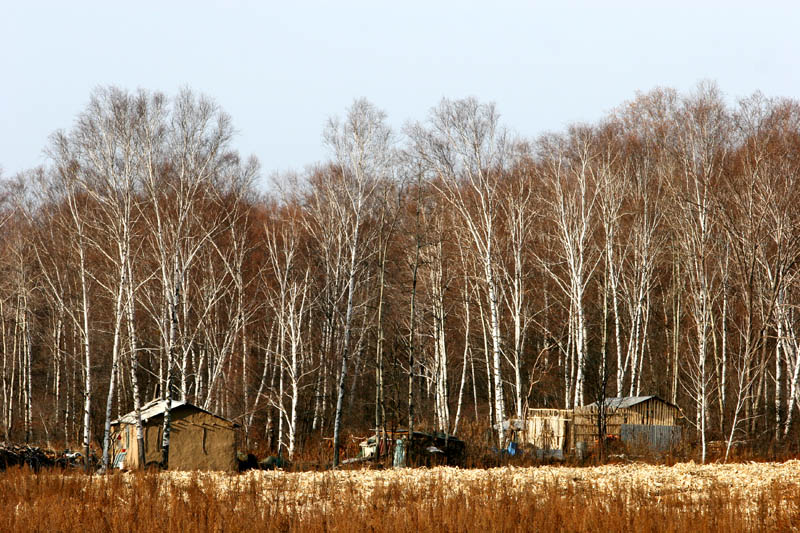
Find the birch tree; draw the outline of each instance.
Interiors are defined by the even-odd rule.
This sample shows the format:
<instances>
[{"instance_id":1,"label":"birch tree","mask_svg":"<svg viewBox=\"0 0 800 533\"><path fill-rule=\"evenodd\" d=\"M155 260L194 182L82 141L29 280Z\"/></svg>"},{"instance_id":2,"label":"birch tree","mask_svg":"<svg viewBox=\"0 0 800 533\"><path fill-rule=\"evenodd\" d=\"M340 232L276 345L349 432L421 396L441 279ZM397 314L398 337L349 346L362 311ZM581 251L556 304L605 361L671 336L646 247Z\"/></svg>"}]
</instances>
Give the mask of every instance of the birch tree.
<instances>
[{"instance_id":1,"label":"birch tree","mask_svg":"<svg viewBox=\"0 0 800 533\"><path fill-rule=\"evenodd\" d=\"M33 398L32 379L34 320L36 306L34 296L39 290L37 276L33 267L35 248L28 237L37 228L30 216L37 208L31 185L36 185L32 176L41 175L41 171L32 173L22 173L4 185L0 198L0 222L5 229L0 240L2 244L0 294L0 346L2 350L2 384L3 402L2 417L3 431L7 441L14 433L15 421L21 417L25 443L30 442L32 437L32 420Z\"/></svg>"},{"instance_id":2,"label":"birch tree","mask_svg":"<svg viewBox=\"0 0 800 533\"><path fill-rule=\"evenodd\" d=\"M61 204L64 235L68 235L68 242L72 245L76 260L76 274L78 282L79 304L77 309L64 305L68 311L76 329L80 334L82 350L83 390L83 446L85 466L87 473L90 468L91 410L93 394L93 382L92 377L93 355L91 329L90 287L92 275L89 270L87 258L90 246L90 229L88 217L84 208L86 193L85 186L79 178L81 170L80 164L72 157L68 138L63 133L56 133L52 140L51 156L56 165L53 177L60 194L55 200ZM56 286L52 278L46 278L52 295L57 298L63 293Z\"/></svg>"},{"instance_id":3,"label":"birch tree","mask_svg":"<svg viewBox=\"0 0 800 533\"><path fill-rule=\"evenodd\" d=\"M632 345L639 346L638 337L634 337L635 327L630 328L631 337L624 363L622 356L622 338L619 296L621 272L626 250L621 241L625 238L621 233L622 220L624 216L623 203L627 195L629 183L625 174L619 171L625 167L615 162L616 148L612 139L606 139L604 148L599 155L597 165L597 172L599 179L599 210L603 233L603 251L602 255L605 274L603 284L603 332L605 340L608 309L608 295L611 300L611 309L614 319L614 333L617 363L616 376L617 396L622 398L624 380L630 364ZM608 366L606 349L607 343L603 342L603 354L601 382L605 385L608 375ZM636 382L635 373L631 381L632 385ZM634 359L633 368L637 367ZM605 401L604 397L598 401Z\"/></svg>"},{"instance_id":4,"label":"birch tree","mask_svg":"<svg viewBox=\"0 0 800 533\"><path fill-rule=\"evenodd\" d=\"M280 230L268 230L266 246L271 268L275 278L275 289L271 291L270 303L277 321L278 334L287 340L279 340L279 351L275 354L279 365L281 387L279 392L283 392L283 375L287 376L289 389L288 396L289 407L284 404L284 395L280 394L273 400L273 404L280 412L286 424L287 431L286 448L290 459L294 456L297 437L298 407L304 380L314 369L306 362L309 343L305 336L307 332L306 326L312 299L309 293L310 281L310 272L308 268L303 269L299 263L299 238L296 228L290 222L283 225ZM279 441L279 450L284 444Z\"/></svg>"},{"instance_id":5,"label":"birch tree","mask_svg":"<svg viewBox=\"0 0 800 533\"><path fill-rule=\"evenodd\" d=\"M678 171L673 187L678 237L687 274L689 309L693 321L695 338L690 347L691 358L687 362L689 381L687 388L696 404L696 425L701 444L701 461L706 462L706 437L711 374L708 368L714 300L718 289L719 277L715 267L717 217L714 212L714 187L721 175L728 148L726 141L729 122L726 110L716 86L702 85L693 96L684 99L676 117L678 124L675 149Z\"/></svg>"},{"instance_id":6,"label":"birch tree","mask_svg":"<svg viewBox=\"0 0 800 533\"><path fill-rule=\"evenodd\" d=\"M324 192L326 201L333 203L343 227L346 258L343 267L346 291L340 361L340 368L337 379L336 405L334 419L333 465L338 467L345 385L352 348L351 344L352 336L357 278L367 251L366 245L372 238L364 226L376 189L381 181L392 177L393 161L392 135L384 113L365 100L356 100L350 108L344 121L334 118L330 120L324 134L325 142L333 152L338 170L332 174Z\"/></svg>"},{"instance_id":7,"label":"birch tree","mask_svg":"<svg viewBox=\"0 0 800 533\"><path fill-rule=\"evenodd\" d=\"M492 374L494 390L494 407L495 423L499 424L499 440L504 441L502 423L505 419L504 383L502 366L503 352L500 318L501 306L497 264L498 218L500 214L499 178L506 169L507 136L499 124L499 116L493 104L482 104L471 98L461 100L444 100L432 112L426 125L417 124L408 129L411 145L410 150L427 172L432 185L457 214L468 233L477 256L481 261L482 280L489 316L492 351Z\"/></svg>"},{"instance_id":8,"label":"birch tree","mask_svg":"<svg viewBox=\"0 0 800 533\"><path fill-rule=\"evenodd\" d=\"M378 299L376 315L376 356L375 379L375 433L376 443L380 443L381 433L386 437L386 385L384 368L385 330L385 294L387 282L387 265L390 244L393 240L401 214L401 201L403 189L395 187L393 183L384 183L381 189L381 196L379 212L377 243L378 247ZM375 461L380 460L380 446L375 455Z\"/></svg>"},{"instance_id":9,"label":"birch tree","mask_svg":"<svg viewBox=\"0 0 800 533\"><path fill-rule=\"evenodd\" d=\"M626 136L620 147L623 153L619 168L620 176L627 183L625 205L628 230L622 248L626 252L620 261L619 282L622 310L617 310L618 302L613 300L614 314L626 314L629 334L627 342L620 334L620 319L615 319L615 333L617 348L617 381L618 395L623 395L625 377L635 368L635 379L631 379L628 389L630 394L639 394L642 374L640 370L648 337L651 293L656 283L660 257L670 262L671 272L669 290L662 289L665 327L671 351L667 356L672 380L670 388L672 403L677 402L679 387L678 383L682 333L684 271L679 256L677 243L670 239L669 227L665 222L665 214L670 209L665 201L667 186L675 174L675 161L669 149L675 144L673 119L678 103L677 91L669 89L657 89L646 94L640 95L617 112L614 119L621 122L621 133Z\"/></svg>"},{"instance_id":10,"label":"birch tree","mask_svg":"<svg viewBox=\"0 0 800 533\"><path fill-rule=\"evenodd\" d=\"M231 169L238 161L228 148L233 131L229 117L212 101L204 97L198 98L185 89L174 100L170 110L160 95L154 96L152 118L142 130L142 157L144 161L144 188L151 210L145 218L153 236L152 245L158 261L162 303L153 310L161 336L164 362L161 380L161 396L166 405L162 447L162 466L168 466L171 414L175 368L178 363L183 370L190 346L179 337L180 333L188 331L185 293L186 277L199 253L226 219L227 213L215 212L200 233L192 224L202 211L200 201L203 194L216 183L230 178ZM185 373L180 373L180 392L185 399L186 388Z\"/></svg>"},{"instance_id":11,"label":"birch tree","mask_svg":"<svg viewBox=\"0 0 800 533\"><path fill-rule=\"evenodd\" d=\"M532 243L533 220L539 214L535 206L536 172L528 157L519 154L512 173L505 179L501 189L501 205L503 224L505 228L503 258L500 262L500 271L505 283L507 295L504 299L513 325L513 339L510 351L511 366L513 370L514 400L516 418L524 418L523 410L524 398L523 369L528 327L531 320L530 304L528 294L532 266L529 250Z\"/></svg>"},{"instance_id":12,"label":"birch tree","mask_svg":"<svg viewBox=\"0 0 800 533\"><path fill-rule=\"evenodd\" d=\"M556 254L555 258L543 258L542 263L545 269L567 297L569 313L570 348L567 354L570 371L565 373L566 388L568 392L566 400L567 408L584 405L585 383L585 368L588 350L588 329L585 305L585 295L599 257L592 245L591 238L597 225L598 197L594 165L597 154L593 130L586 128L573 128L567 138L552 137L543 141L541 148L545 166L544 171L546 216L550 219L557 245L552 248Z\"/></svg>"},{"instance_id":13,"label":"birch tree","mask_svg":"<svg viewBox=\"0 0 800 533\"><path fill-rule=\"evenodd\" d=\"M752 401L755 378L762 375L767 362L760 354L766 353L767 332L771 327L775 332L775 405L774 434L777 441L788 433L796 400L798 374L796 340L793 321L789 319L794 306L790 298L797 274L796 264L800 256L800 219L795 206L800 194L797 183L800 168L790 155L797 149L797 135L800 130L800 107L792 101L769 99L758 93L740 101L734 117L735 135L738 147L736 172L732 172L723 182L722 222L731 252L735 285L745 313L734 327L741 338L738 359L742 360L742 377L737 365L737 387L746 387L743 392L736 391L744 403ZM735 411L729 441L733 436L740 408Z\"/></svg>"},{"instance_id":14,"label":"birch tree","mask_svg":"<svg viewBox=\"0 0 800 533\"><path fill-rule=\"evenodd\" d=\"M446 323L449 308L446 304L446 294L451 278L447 270L444 242L446 238L445 225L448 221L437 207L429 208L422 206L420 225L428 230L423 230L426 242L424 247L419 247L419 241L415 238L421 257L416 258L417 263L422 269L428 310L425 314L431 316L429 325L432 339L432 356L428 364L428 374L432 382L434 403L434 424L437 430L447 432L450 426L448 354L447 333Z\"/></svg>"},{"instance_id":15,"label":"birch tree","mask_svg":"<svg viewBox=\"0 0 800 533\"><path fill-rule=\"evenodd\" d=\"M80 165L80 170L76 175L84 191L97 207L93 246L108 262L112 275L95 277L113 301L111 369L106 399L102 462L102 467L107 470L109 463L109 445L112 408L123 346L123 324L125 316L131 317L130 307L134 305L135 281L131 279L134 272L132 255L139 248L133 245L136 239L138 178L141 169L140 152L138 148L140 121L146 118L148 99L146 94L131 95L115 88L95 90L87 108L79 117L75 128L68 137L62 138L60 158L67 160L60 165L67 165L69 161ZM140 464L144 464L144 445L141 421L141 404L137 376L138 366L136 353L131 353L132 368L131 373L137 437L140 453ZM132 321L128 320L128 335L135 339L136 333Z\"/></svg>"}]
</instances>

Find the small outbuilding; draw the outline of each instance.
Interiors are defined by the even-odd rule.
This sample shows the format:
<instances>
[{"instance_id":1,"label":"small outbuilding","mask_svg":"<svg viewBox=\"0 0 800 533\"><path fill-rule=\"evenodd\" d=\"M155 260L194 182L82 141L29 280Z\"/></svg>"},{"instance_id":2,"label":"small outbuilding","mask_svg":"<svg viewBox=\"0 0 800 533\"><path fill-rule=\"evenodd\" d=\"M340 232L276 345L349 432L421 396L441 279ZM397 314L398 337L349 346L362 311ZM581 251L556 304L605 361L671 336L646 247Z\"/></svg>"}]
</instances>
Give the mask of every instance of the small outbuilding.
<instances>
[{"instance_id":1,"label":"small outbuilding","mask_svg":"<svg viewBox=\"0 0 800 533\"><path fill-rule=\"evenodd\" d=\"M190 403L173 401L171 405L171 425L168 469L173 470L236 470L238 466L236 453L237 447L237 424ZM156 399L141 407L145 454L145 465L139 465L139 454L136 433L136 411L131 412L112 422L112 447L113 465L118 468L132 469L160 463L164 415L167 406L164 400Z\"/></svg>"},{"instance_id":2,"label":"small outbuilding","mask_svg":"<svg viewBox=\"0 0 800 533\"><path fill-rule=\"evenodd\" d=\"M603 404L597 402L572 409L529 409L520 433L523 441L535 447L542 456L559 458L571 453L582 454L599 442L600 416L605 418L605 438L619 441L627 446L659 452L665 451L677 445L682 438L682 429L678 422L680 416L679 407L654 395L629 397L606 398Z\"/></svg>"},{"instance_id":3,"label":"small outbuilding","mask_svg":"<svg viewBox=\"0 0 800 533\"><path fill-rule=\"evenodd\" d=\"M677 445L682 437L681 428L678 424L680 413L677 406L655 395L607 398L604 402L605 425L607 438L617 439L626 445L658 452L663 452ZM597 440L598 418L601 412L599 401L574 410L575 442L584 441L588 444Z\"/></svg>"}]
</instances>

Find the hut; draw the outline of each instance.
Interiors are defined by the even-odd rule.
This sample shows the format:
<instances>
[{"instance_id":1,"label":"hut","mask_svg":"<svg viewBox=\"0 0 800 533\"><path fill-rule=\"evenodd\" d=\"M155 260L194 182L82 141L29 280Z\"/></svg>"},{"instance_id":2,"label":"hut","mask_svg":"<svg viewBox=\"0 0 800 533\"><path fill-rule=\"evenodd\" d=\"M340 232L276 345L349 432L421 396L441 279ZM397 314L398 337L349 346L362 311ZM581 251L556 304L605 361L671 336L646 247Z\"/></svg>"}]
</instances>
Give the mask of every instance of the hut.
<instances>
[{"instance_id":1,"label":"hut","mask_svg":"<svg viewBox=\"0 0 800 533\"><path fill-rule=\"evenodd\" d=\"M680 414L677 406L654 395L640 396L606 398L603 403L597 402L575 409L573 420L574 443L585 442L584 447L588 447L598 440L598 419L603 413L605 417L606 438L617 439L628 446L652 451L663 452L678 444L681 439L681 427L677 424Z\"/></svg>"},{"instance_id":2,"label":"hut","mask_svg":"<svg viewBox=\"0 0 800 533\"><path fill-rule=\"evenodd\" d=\"M597 402L572 409L529 409L525 420L523 440L538 450L540 454L550 457L561 457L570 453L582 454L599 441L600 416L605 418L605 438L620 441L627 446L654 451L665 451L679 443L682 435L681 427L678 423L680 416L679 407L654 395L616 398L606 398L603 404Z\"/></svg>"},{"instance_id":3,"label":"hut","mask_svg":"<svg viewBox=\"0 0 800 533\"><path fill-rule=\"evenodd\" d=\"M236 453L237 443L237 424L190 403L184 402L172 402L170 411L171 419L171 426L168 468L172 470L236 470L238 466ZM118 468L134 469L140 467L138 445L136 437L136 411L127 414L112 422L112 449L113 465ZM163 424L166 402L158 399L150 402L141 408L145 453L145 466L160 463Z\"/></svg>"}]
</instances>

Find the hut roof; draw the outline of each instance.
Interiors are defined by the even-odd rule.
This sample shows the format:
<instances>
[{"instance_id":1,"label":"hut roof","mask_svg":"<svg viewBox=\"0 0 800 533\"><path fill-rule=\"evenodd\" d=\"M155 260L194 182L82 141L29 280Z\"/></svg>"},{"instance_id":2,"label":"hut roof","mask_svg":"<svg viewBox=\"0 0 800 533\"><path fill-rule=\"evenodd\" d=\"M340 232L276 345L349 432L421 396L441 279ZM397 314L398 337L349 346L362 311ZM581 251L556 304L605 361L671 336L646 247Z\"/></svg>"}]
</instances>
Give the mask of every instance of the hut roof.
<instances>
[{"instance_id":1,"label":"hut roof","mask_svg":"<svg viewBox=\"0 0 800 533\"><path fill-rule=\"evenodd\" d=\"M605 398L605 406L612 409L624 409L629 408L652 399L656 399L669 406L677 408L675 405L655 395L651 395L647 396L635 396L623 397ZM598 407L598 402L594 402L585 407Z\"/></svg>"},{"instance_id":2,"label":"hut roof","mask_svg":"<svg viewBox=\"0 0 800 533\"><path fill-rule=\"evenodd\" d=\"M155 399L150 402L141 406L141 414L142 422L145 423L150 419L164 414L166 410L166 401L161 399ZM182 401L172 401L170 410L173 411L179 408L189 408L206 413L235 425L235 423L225 418L210 412L200 407L190 403ZM136 412L132 411L113 421L112 424L134 424L136 420Z\"/></svg>"}]
</instances>

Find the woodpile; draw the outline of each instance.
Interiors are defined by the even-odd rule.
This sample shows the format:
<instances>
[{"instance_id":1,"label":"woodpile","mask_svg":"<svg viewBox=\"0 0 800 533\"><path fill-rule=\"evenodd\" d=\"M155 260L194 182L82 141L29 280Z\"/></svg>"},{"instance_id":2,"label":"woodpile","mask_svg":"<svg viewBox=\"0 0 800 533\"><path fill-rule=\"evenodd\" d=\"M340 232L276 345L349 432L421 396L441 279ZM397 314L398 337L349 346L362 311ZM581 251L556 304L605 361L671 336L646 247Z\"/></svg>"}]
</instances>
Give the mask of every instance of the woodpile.
<instances>
[{"instance_id":1,"label":"woodpile","mask_svg":"<svg viewBox=\"0 0 800 533\"><path fill-rule=\"evenodd\" d=\"M27 465L32 468L37 469L46 466L53 466L55 463L54 458L40 448L26 445L17 445L6 443L0 443L0 470L4 469L8 467Z\"/></svg>"},{"instance_id":2,"label":"woodpile","mask_svg":"<svg viewBox=\"0 0 800 533\"><path fill-rule=\"evenodd\" d=\"M83 464L83 459L82 454L67 451L59 452L38 447L21 444L20 445L4 442L0 442L0 471L10 467L26 465L32 469L37 470L43 467L49 467L58 466L62 468L76 466Z\"/></svg>"}]
</instances>

